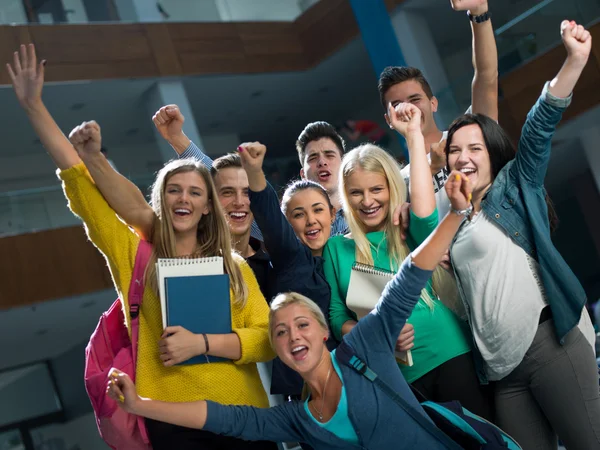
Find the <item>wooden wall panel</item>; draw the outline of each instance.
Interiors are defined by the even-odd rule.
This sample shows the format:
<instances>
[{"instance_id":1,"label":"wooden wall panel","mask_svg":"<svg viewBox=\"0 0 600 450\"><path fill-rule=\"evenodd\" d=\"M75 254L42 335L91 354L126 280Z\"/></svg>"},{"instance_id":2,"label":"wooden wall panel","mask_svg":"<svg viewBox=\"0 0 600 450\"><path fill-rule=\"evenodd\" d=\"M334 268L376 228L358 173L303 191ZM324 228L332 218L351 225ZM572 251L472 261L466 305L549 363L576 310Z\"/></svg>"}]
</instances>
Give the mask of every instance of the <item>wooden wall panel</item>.
<instances>
[{"instance_id":1,"label":"wooden wall panel","mask_svg":"<svg viewBox=\"0 0 600 450\"><path fill-rule=\"evenodd\" d=\"M519 137L521 128L525 121L527 114L539 96L545 82L550 80L560 69L566 57L566 51L561 43L551 50L500 78L500 87L503 97L500 102L500 122L516 141ZM600 51L594 50L586 67L574 91L574 96L572 104L564 113L563 120L568 120L584 112L600 103ZM594 40L600 41L600 24L596 24L590 29Z\"/></svg>"},{"instance_id":2,"label":"wooden wall panel","mask_svg":"<svg viewBox=\"0 0 600 450\"><path fill-rule=\"evenodd\" d=\"M95 247L88 241L82 226L77 226L2 238L0 240L0 271L2 278L0 285L0 309L26 305L48 300L68 297L110 288L113 284L104 259Z\"/></svg>"}]
</instances>

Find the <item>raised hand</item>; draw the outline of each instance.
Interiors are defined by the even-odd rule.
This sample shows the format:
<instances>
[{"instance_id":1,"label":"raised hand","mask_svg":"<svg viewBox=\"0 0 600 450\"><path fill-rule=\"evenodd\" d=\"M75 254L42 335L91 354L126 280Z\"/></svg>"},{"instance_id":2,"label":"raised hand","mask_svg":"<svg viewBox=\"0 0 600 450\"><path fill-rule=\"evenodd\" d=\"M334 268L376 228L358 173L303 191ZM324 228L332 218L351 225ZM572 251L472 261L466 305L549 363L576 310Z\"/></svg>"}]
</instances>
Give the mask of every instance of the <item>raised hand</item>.
<instances>
[{"instance_id":1,"label":"raised hand","mask_svg":"<svg viewBox=\"0 0 600 450\"><path fill-rule=\"evenodd\" d=\"M134 413L137 405L140 399L136 391L136 388L133 382L128 375L114 368L109 371L109 379L106 392L109 397L116 401L119 406L127 412Z\"/></svg>"},{"instance_id":2,"label":"raised hand","mask_svg":"<svg viewBox=\"0 0 600 450\"><path fill-rule=\"evenodd\" d=\"M263 163L266 152L266 146L258 142L252 142L250 143L244 143L239 146L238 149L242 162L242 166L247 173L255 173L262 172Z\"/></svg>"},{"instance_id":3,"label":"raised hand","mask_svg":"<svg viewBox=\"0 0 600 450\"><path fill-rule=\"evenodd\" d=\"M401 134L405 137L411 133L421 133L421 112L415 105L408 103L400 103L393 107L390 102L388 106L388 115L391 127Z\"/></svg>"},{"instance_id":4,"label":"raised hand","mask_svg":"<svg viewBox=\"0 0 600 450\"><path fill-rule=\"evenodd\" d=\"M180 326L166 327L159 343L160 357L166 367L180 363L198 355L204 354L206 350L204 339L201 334L195 334Z\"/></svg>"},{"instance_id":5,"label":"raised hand","mask_svg":"<svg viewBox=\"0 0 600 450\"><path fill-rule=\"evenodd\" d=\"M451 0L451 4L452 8L456 11L470 11L472 15L476 16L484 13L488 11L488 0Z\"/></svg>"},{"instance_id":6,"label":"raised hand","mask_svg":"<svg viewBox=\"0 0 600 450\"><path fill-rule=\"evenodd\" d=\"M566 20L561 23L561 36L569 58L574 60L583 64L587 63L591 51L592 39L590 32L580 25L573 21L568 21Z\"/></svg>"},{"instance_id":7,"label":"raised hand","mask_svg":"<svg viewBox=\"0 0 600 450\"><path fill-rule=\"evenodd\" d=\"M451 203L453 209L458 210L463 210L467 209L471 202L472 196L471 185L468 177L460 172L455 170L456 171L452 171L446 183L445 188Z\"/></svg>"},{"instance_id":8,"label":"raised hand","mask_svg":"<svg viewBox=\"0 0 600 450\"><path fill-rule=\"evenodd\" d=\"M172 145L179 140L185 137L182 129L185 119L178 106L174 104L170 104L162 107L156 112L152 118L153 123L162 137Z\"/></svg>"},{"instance_id":9,"label":"raised hand","mask_svg":"<svg viewBox=\"0 0 600 450\"><path fill-rule=\"evenodd\" d=\"M43 60L38 64L34 44L21 45L18 52L14 52L13 59L13 66L9 63L6 64L9 75L17 98L22 107L27 110L35 107L41 104L41 98L44 79L44 68L47 61Z\"/></svg>"},{"instance_id":10,"label":"raised hand","mask_svg":"<svg viewBox=\"0 0 600 450\"><path fill-rule=\"evenodd\" d=\"M99 153L101 149L101 133L100 126L94 121L87 122L84 122L80 125L74 128L69 135L69 140L79 155L82 159L88 156Z\"/></svg>"}]
</instances>

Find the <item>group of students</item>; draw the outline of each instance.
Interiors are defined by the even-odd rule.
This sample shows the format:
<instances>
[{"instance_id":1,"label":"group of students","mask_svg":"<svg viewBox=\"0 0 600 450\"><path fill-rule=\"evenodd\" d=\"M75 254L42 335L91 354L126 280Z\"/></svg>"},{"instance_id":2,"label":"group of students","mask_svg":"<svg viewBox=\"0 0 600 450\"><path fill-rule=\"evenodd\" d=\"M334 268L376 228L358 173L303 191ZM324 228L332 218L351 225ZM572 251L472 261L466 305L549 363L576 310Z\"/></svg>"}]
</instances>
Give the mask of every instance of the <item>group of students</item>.
<instances>
[{"instance_id":1,"label":"group of students","mask_svg":"<svg viewBox=\"0 0 600 450\"><path fill-rule=\"evenodd\" d=\"M276 449L276 442L296 441L317 449L435 449L447 447L369 381L339 362L335 349L343 341L403 398L426 417L408 384L434 402L457 400L471 411L499 425L526 449L556 449L558 435L568 449L600 449L600 399L593 330L585 308L586 296L578 280L552 244L544 179L549 160L552 136L590 54L592 37L582 26L565 20L560 27L568 57L559 73L547 85L526 119L517 151L497 121L497 54L486 2L479 1L469 11L474 39L475 76L471 112L456 119L445 133L438 129L432 116L439 105L419 69L389 66L380 76L379 90L387 124L406 139L411 162L404 170L383 148L367 143L345 152L343 139L325 122L312 122L301 132L296 145L302 169L300 179L287 186L280 204L262 169L267 148L259 142L242 143L235 152L212 161L183 134L183 116L175 104L162 107L153 117L154 124L180 157L158 171L149 205L138 188L112 168L101 152L101 130L96 122L83 122L66 139L41 100L45 62L38 63L33 45L21 46L8 68L16 95L44 146L57 165L70 209L83 220L88 236L105 257L125 310L138 245L143 238L153 244L140 316L136 381L115 369L107 383L107 393L127 411L144 417L153 449ZM231 285L232 334L199 336L179 326L163 330L154 262L159 258L222 256ZM351 269L356 262L395 272L372 313L359 320L346 304ZM270 393L284 395L287 401L271 409L256 364L272 360ZM227 362L196 365L176 365L202 353L227 358ZM414 366L397 365L394 349L413 353ZM199 293L196 301L211 302L210 294Z\"/></svg>"}]
</instances>

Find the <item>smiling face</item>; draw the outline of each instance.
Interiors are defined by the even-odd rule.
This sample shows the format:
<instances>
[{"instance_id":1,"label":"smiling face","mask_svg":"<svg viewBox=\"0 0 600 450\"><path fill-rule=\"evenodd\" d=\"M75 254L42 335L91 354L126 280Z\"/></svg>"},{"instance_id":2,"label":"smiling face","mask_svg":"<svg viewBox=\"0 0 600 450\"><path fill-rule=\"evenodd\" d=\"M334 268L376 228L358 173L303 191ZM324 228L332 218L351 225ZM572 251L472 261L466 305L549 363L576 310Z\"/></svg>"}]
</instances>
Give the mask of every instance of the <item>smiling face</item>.
<instances>
[{"instance_id":1,"label":"smiling face","mask_svg":"<svg viewBox=\"0 0 600 450\"><path fill-rule=\"evenodd\" d=\"M232 236L242 236L250 232L251 225L253 221L253 215L250 209L249 190L249 184L247 174L243 168L235 167L229 167L219 170L214 177L214 181L219 201L224 211L230 230Z\"/></svg>"},{"instance_id":2,"label":"smiling face","mask_svg":"<svg viewBox=\"0 0 600 450\"><path fill-rule=\"evenodd\" d=\"M317 191L318 187L304 189L294 193L287 203L286 212L286 216L296 235L304 245L308 246L312 250L313 255L318 256L322 255L322 249L329 238L331 233L331 226L334 219L334 212L330 207L324 193Z\"/></svg>"},{"instance_id":3,"label":"smiling face","mask_svg":"<svg viewBox=\"0 0 600 450\"><path fill-rule=\"evenodd\" d=\"M455 131L448 145L448 165L451 170L458 170L468 176L472 186L474 198L480 198L487 190L492 183L491 166L489 153L480 127L476 124L470 124L462 127Z\"/></svg>"},{"instance_id":4,"label":"smiling face","mask_svg":"<svg viewBox=\"0 0 600 450\"><path fill-rule=\"evenodd\" d=\"M418 107L421 111L422 131L426 134L437 129L433 114L438 110L438 102L435 96L429 98L421 85L418 81L411 79L394 85L385 93L384 98L387 106L391 103L393 107L401 103L410 103ZM389 118L386 112L385 117L388 124L390 124Z\"/></svg>"},{"instance_id":5,"label":"smiling face","mask_svg":"<svg viewBox=\"0 0 600 450\"><path fill-rule=\"evenodd\" d=\"M301 177L316 182L325 188L327 192L331 195L337 192L338 182L338 175L341 162L341 153L332 139L325 137L310 142L306 145Z\"/></svg>"},{"instance_id":6,"label":"smiling face","mask_svg":"<svg viewBox=\"0 0 600 450\"><path fill-rule=\"evenodd\" d=\"M275 312L271 329L273 345L278 356L286 365L302 375L314 369L320 362L326 348L325 343L329 334L327 330L322 327L309 308L301 304L294 303L283 307Z\"/></svg>"},{"instance_id":7,"label":"smiling face","mask_svg":"<svg viewBox=\"0 0 600 450\"><path fill-rule=\"evenodd\" d=\"M389 185L387 179L384 175L377 172L367 171L357 166L346 178L344 183L349 205L352 213L365 232L381 231L385 226L389 214L390 202L390 196Z\"/></svg>"},{"instance_id":8,"label":"smiling face","mask_svg":"<svg viewBox=\"0 0 600 450\"><path fill-rule=\"evenodd\" d=\"M176 234L197 233L198 224L203 216L210 213L210 204L207 187L205 182L201 175L194 171L188 171L186 172L181 172L171 176L165 183L164 198L164 206L166 211L170 216L173 227Z\"/></svg>"}]
</instances>

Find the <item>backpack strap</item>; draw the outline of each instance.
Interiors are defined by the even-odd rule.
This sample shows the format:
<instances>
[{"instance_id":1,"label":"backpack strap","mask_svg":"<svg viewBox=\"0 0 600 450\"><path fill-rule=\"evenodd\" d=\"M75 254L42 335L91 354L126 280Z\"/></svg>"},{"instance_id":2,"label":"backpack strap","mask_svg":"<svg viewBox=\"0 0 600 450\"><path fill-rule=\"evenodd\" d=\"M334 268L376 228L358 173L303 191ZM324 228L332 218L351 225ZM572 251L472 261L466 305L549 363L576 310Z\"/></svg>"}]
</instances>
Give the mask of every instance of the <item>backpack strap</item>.
<instances>
[{"instance_id":1,"label":"backpack strap","mask_svg":"<svg viewBox=\"0 0 600 450\"><path fill-rule=\"evenodd\" d=\"M461 450L461 447L423 415L419 412L405 400L390 386L384 381L380 379L376 373L364 362L357 356L354 351L344 339L335 352L337 360L362 375L374 384L397 404L407 413L425 430L442 443L449 449L457 450Z\"/></svg>"},{"instance_id":2,"label":"backpack strap","mask_svg":"<svg viewBox=\"0 0 600 450\"><path fill-rule=\"evenodd\" d=\"M137 360L137 351L139 327L139 313L143 299L143 295L145 286L144 281L144 274L152 252L152 245L148 242L142 239L139 243L136 256L128 297L130 322L131 322L131 339L134 365Z\"/></svg>"},{"instance_id":3,"label":"backpack strap","mask_svg":"<svg viewBox=\"0 0 600 450\"><path fill-rule=\"evenodd\" d=\"M131 335L132 353L134 368L137 363L137 353L139 329L139 314L143 299L144 290L145 286L144 281L144 274L152 253L153 248L151 244L145 240L141 239L138 245L129 291L129 313L131 325ZM150 441L147 431L144 418L138 415L137 421L141 436L145 443L149 445ZM132 372L135 374L136 370Z\"/></svg>"}]
</instances>

